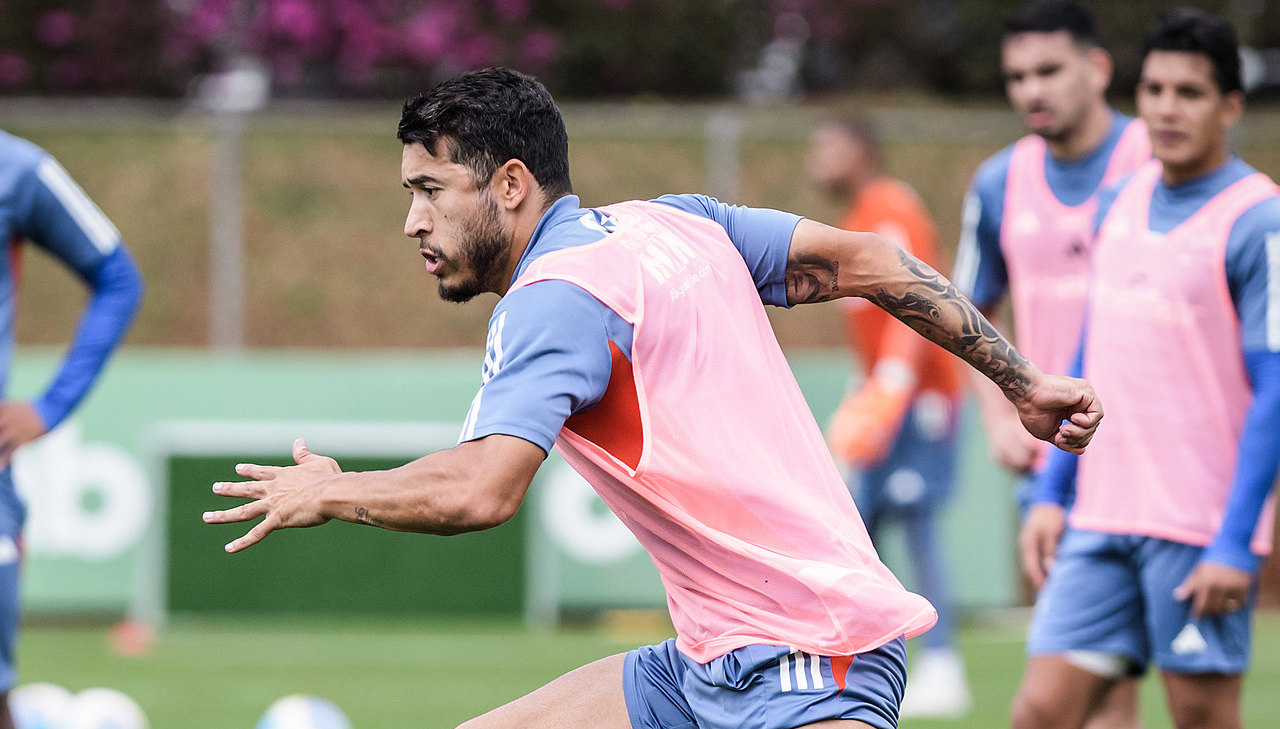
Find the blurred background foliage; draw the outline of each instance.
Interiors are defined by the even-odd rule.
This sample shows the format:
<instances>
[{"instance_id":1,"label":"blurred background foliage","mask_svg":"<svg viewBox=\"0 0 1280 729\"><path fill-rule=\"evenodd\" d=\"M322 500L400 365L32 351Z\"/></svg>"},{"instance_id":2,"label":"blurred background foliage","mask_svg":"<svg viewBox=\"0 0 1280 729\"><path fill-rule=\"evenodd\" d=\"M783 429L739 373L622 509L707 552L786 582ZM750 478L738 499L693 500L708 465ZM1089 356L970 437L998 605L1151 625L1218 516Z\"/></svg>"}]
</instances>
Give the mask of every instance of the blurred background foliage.
<instances>
[{"instance_id":1,"label":"blurred background foliage","mask_svg":"<svg viewBox=\"0 0 1280 729\"><path fill-rule=\"evenodd\" d=\"M496 64L510 65L540 76L557 95L565 98L704 97L742 92L783 75L781 91L818 93L911 88L926 92L999 94L997 42L1003 20L1019 3L1013 0L705 0L211 0L0 0L0 94L176 97L188 94L201 77L249 59L269 73L273 97L372 98L401 97L462 70ZM1136 38L1168 0L1134 0L1127 2L1086 2L1098 17L1104 43L1117 57L1117 87L1130 88L1136 75ZM1246 45L1280 48L1280 0L1209 0L1190 3L1232 19Z\"/></svg>"}]
</instances>

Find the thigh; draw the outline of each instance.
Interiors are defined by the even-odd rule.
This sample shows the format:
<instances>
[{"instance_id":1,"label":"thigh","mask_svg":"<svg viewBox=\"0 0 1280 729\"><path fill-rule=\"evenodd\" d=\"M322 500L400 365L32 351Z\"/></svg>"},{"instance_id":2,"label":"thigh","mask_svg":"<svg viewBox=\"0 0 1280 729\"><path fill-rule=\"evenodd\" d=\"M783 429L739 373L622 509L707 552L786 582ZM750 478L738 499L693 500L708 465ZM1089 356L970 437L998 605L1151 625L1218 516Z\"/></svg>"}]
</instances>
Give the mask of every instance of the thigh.
<instances>
[{"instance_id":1,"label":"thigh","mask_svg":"<svg viewBox=\"0 0 1280 729\"><path fill-rule=\"evenodd\" d=\"M1085 729L1139 729L1143 726L1138 706L1140 679L1127 677L1119 680L1108 690L1096 709L1091 715L1085 725Z\"/></svg>"},{"instance_id":2,"label":"thigh","mask_svg":"<svg viewBox=\"0 0 1280 729\"><path fill-rule=\"evenodd\" d=\"M1197 564L1203 551L1200 547L1149 537L1140 551L1143 593L1147 606L1147 619L1154 660L1163 670L1186 674L1240 674L1247 668L1250 658L1253 608L1256 601L1256 589L1252 592L1246 605L1232 613L1194 618L1190 614L1190 601L1174 600L1173 591Z\"/></svg>"},{"instance_id":3,"label":"thigh","mask_svg":"<svg viewBox=\"0 0 1280 729\"><path fill-rule=\"evenodd\" d=\"M1074 665L1061 655L1030 656L1012 708L1012 728L1017 729L1075 729L1084 725L1089 716L1102 702L1114 681Z\"/></svg>"},{"instance_id":4,"label":"thigh","mask_svg":"<svg viewBox=\"0 0 1280 729\"><path fill-rule=\"evenodd\" d=\"M1142 593L1139 588L1137 569L1132 563L1126 537L1087 531L1069 529L1060 545L1057 558L1044 587L1038 595L1029 632L1027 650L1030 655L1062 655L1074 651L1098 652L1124 657L1138 672L1144 668L1149 654Z\"/></svg>"},{"instance_id":5,"label":"thigh","mask_svg":"<svg viewBox=\"0 0 1280 729\"><path fill-rule=\"evenodd\" d=\"M1218 729L1239 729L1241 725L1240 701L1242 680L1240 675L1207 674L1183 674L1164 672L1162 676L1171 715L1176 727L1214 727Z\"/></svg>"},{"instance_id":6,"label":"thigh","mask_svg":"<svg viewBox=\"0 0 1280 729\"><path fill-rule=\"evenodd\" d=\"M491 711L464 724L465 729L631 729L623 688L625 654L617 654L597 661L569 672L530 694Z\"/></svg>"}]
</instances>

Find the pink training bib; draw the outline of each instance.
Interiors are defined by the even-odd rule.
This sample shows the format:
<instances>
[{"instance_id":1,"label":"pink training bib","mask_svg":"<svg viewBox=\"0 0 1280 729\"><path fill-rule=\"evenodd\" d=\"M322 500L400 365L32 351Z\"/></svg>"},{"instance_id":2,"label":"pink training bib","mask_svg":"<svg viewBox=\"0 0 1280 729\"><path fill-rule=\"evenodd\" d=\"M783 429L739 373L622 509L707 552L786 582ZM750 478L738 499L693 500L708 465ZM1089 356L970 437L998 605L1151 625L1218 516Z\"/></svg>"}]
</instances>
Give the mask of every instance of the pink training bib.
<instances>
[{"instance_id":1,"label":"pink training bib","mask_svg":"<svg viewBox=\"0 0 1280 729\"><path fill-rule=\"evenodd\" d=\"M512 288L547 279L567 280L588 291L634 327L631 360L614 347L612 378L604 400L591 410L571 417L560 434L556 449L580 472L650 553L664 581L681 651L704 663L728 651L751 644L788 645L816 655L843 655L869 651L900 635L914 636L930 628L937 616L925 598L907 591L880 561L773 333L751 276L740 254L717 223L656 203L626 202L601 209L616 220L616 231L594 244L549 253L535 260Z\"/></svg>"},{"instance_id":2,"label":"pink training bib","mask_svg":"<svg viewBox=\"0 0 1280 729\"><path fill-rule=\"evenodd\" d=\"M1225 251L1231 227L1243 212L1278 192L1273 182L1260 172L1242 179L1220 192L1184 222L1164 235L1149 230L1148 211L1163 166L1154 160L1142 168L1120 192L1100 231L1095 252L1095 287L1091 296L1084 371L1106 408L1107 417L1080 463L1078 496L1070 518L1073 526L1106 532L1147 535L1193 545L1208 545L1220 529L1236 468L1240 435L1252 395L1241 352L1239 324L1225 274ZM1258 555L1270 552L1274 503L1269 498L1251 545Z\"/></svg>"}]
</instances>

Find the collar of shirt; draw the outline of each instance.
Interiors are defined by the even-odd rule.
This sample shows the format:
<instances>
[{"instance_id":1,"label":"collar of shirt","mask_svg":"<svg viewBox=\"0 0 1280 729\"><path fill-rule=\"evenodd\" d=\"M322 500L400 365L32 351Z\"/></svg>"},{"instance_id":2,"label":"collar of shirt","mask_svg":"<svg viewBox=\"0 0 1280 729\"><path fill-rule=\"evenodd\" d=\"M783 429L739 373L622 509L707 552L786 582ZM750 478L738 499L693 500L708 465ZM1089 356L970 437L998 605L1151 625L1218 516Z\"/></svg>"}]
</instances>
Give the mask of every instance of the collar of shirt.
<instances>
[{"instance_id":1,"label":"collar of shirt","mask_svg":"<svg viewBox=\"0 0 1280 729\"><path fill-rule=\"evenodd\" d=\"M531 237L513 273L512 284L520 277L534 259L551 252L594 242L609 232L609 218L599 211L581 208L579 198L575 195L567 195L555 201L542 216Z\"/></svg>"}]
</instances>

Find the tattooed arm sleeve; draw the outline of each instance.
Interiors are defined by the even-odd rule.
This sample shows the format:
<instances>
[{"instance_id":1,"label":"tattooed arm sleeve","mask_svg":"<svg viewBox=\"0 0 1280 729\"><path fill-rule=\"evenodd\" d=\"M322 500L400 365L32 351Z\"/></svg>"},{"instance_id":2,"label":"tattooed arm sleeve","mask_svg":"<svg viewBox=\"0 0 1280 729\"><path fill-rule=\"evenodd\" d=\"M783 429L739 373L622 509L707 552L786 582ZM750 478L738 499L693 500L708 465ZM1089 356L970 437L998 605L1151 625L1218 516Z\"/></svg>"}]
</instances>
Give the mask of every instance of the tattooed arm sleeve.
<instances>
[{"instance_id":1,"label":"tattooed arm sleeve","mask_svg":"<svg viewBox=\"0 0 1280 729\"><path fill-rule=\"evenodd\" d=\"M1038 369L1016 350L944 276L882 237L873 234L843 231L806 219L799 224L794 232L785 275L788 304L811 303L852 296L868 299L932 341L960 357L996 383L1010 398L1025 395Z\"/></svg>"}]
</instances>

